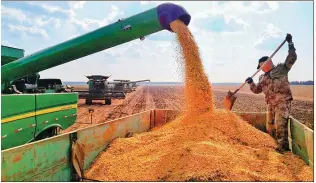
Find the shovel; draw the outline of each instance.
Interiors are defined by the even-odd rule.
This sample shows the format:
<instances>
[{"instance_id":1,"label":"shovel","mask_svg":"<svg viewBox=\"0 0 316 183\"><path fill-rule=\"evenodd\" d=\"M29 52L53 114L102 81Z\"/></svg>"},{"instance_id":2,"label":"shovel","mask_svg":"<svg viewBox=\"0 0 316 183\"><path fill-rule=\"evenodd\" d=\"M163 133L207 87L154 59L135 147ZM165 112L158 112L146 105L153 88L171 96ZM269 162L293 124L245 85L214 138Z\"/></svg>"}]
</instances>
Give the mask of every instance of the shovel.
<instances>
[{"instance_id":1,"label":"shovel","mask_svg":"<svg viewBox=\"0 0 316 183\"><path fill-rule=\"evenodd\" d=\"M233 92L230 91L230 89L224 99L224 105L225 109L230 110L231 110L237 97L234 95L248 82L244 82L240 87ZM272 59L272 58L279 50L284 44L286 41L285 39L280 45L274 52L267 60L251 77L252 78L262 69L267 62L268 61Z\"/></svg>"}]
</instances>

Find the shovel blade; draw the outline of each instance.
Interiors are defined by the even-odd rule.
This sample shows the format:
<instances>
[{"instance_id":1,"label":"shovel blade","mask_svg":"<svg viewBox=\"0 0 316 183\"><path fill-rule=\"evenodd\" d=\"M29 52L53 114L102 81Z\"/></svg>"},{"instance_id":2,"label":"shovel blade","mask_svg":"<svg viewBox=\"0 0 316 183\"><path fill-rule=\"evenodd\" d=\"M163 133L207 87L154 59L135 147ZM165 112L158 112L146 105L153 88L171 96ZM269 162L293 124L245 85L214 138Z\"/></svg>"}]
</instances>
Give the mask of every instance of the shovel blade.
<instances>
[{"instance_id":1,"label":"shovel blade","mask_svg":"<svg viewBox=\"0 0 316 183\"><path fill-rule=\"evenodd\" d=\"M227 110L231 110L237 97L229 90L227 94L224 99L224 108Z\"/></svg>"}]
</instances>

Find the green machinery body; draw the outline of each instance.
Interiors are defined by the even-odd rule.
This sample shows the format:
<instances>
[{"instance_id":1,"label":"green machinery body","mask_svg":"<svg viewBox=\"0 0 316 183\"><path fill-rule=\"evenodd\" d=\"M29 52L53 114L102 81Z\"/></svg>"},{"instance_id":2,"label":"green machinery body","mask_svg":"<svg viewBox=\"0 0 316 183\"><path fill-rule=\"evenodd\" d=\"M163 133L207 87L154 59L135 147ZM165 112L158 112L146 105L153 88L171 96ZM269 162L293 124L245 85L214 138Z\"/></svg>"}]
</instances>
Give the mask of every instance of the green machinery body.
<instances>
[{"instance_id":1,"label":"green machinery body","mask_svg":"<svg viewBox=\"0 0 316 183\"><path fill-rule=\"evenodd\" d=\"M136 83L149 81L150 83L150 80L148 79L144 80L132 81L128 80L114 79L113 82L108 82L114 85L114 89L121 90L125 92L123 93L129 93L133 91L136 91L137 86Z\"/></svg>"},{"instance_id":2,"label":"green machinery body","mask_svg":"<svg viewBox=\"0 0 316 183\"><path fill-rule=\"evenodd\" d=\"M90 55L114 46L122 44L138 38L142 40L145 36L165 29L171 31L170 26L171 22L178 19L188 25L191 18L183 7L170 3L164 3L154 8L125 19L121 19L114 23L100 28L91 32L59 44L42 50L24 57L24 51L20 49L8 49L4 46L1 50L5 50L6 55L2 55L1 76L1 89L2 93L1 97L2 101L1 105L2 109L1 124L2 150L24 144L35 140L39 138L44 138L54 132L51 130L57 127L66 128L75 123L78 97L78 93L55 93L46 88L38 88L39 77L38 72Z\"/></svg>"},{"instance_id":3,"label":"green machinery body","mask_svg":"<svg viewBox=\"0 0 316 183\"><path fill-rule=\"evenodd\" d=\"M90 75L92 76L86 76L88 79L88 83L87 81L88 86L88 90L84 91L81 90L76 92L80 93L79 94L79 98L84 99L85 99L85 103L90 106L94 100L103 100L105 103L105 105L111 105L111 99L114 98L119 99L123 99L126 97L125 96L122 90L122 92L116 92L111 88L110 87L107 80L110 76L94 75Z\"/></svg>"},{"instance_id":4,"label":"green machinery body","mask_svg":"<svg viewBox=\"0 0 316 183\"><path fill-rule=\"evenodd\" d=\"M76 93L53 93L49 94L22 94L2 95L1 111L2 115L1 132L1 148L5 149L30 142L39 139L40 139L58 134L54 130L67 128L75 122L77 111L77 97Z\"/></svg>"},{"instance_id":5,"label":"green machinery body","mask_svg":"<svg viewBox=\"0 0 316 183\"><path fill-rule=\"evenodd\" d=\"M52 90L47 89L44 93L1 94L1 149L5 149L20 145L47 137L56 135L59 129L64 129L69 127L75 122L77 115L77 93L56 93ZM2 46L1 60L3 65L7 64L24 56L24 50L10 47ZM32 75L38 75L37 73Z\"/></svg>"}]
</instances>

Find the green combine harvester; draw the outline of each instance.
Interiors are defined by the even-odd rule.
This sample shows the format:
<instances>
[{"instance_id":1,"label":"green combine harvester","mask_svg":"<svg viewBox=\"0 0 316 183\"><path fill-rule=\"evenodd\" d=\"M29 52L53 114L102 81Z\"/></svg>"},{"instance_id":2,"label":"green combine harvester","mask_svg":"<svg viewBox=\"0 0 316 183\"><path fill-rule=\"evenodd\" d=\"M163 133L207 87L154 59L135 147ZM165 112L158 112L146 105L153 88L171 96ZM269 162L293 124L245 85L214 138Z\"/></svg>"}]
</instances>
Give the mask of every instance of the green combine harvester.
<instances>
[{"instance_id":1,"label":"green combine harvester","mask_svg":"<svg viewBox=\"0 0 316 183\"><path fill-rule=\"evenodd\" d=\"M81 99L85 99L85 103L88 105L92 105L94 100L99 100L104 101L105 106L106 105L111 105L112 100L113 98L118 99L124 99L125 97L124 91L116 91L112 89L108 83L110 83L106 80L111 76L94 75L90 75L92 76L85 76L89 79L87 83L88 85L88 90L81 90L83 89L77 90L78 91L74 90L72 91L77 92L79 93L79 98Z\"/></svg>"},{"instance_id":2,"label":"green combine harvester","mask_svg":"<svg viewBox=\"0 0 316 183\"><path fill-rule=\"evenodd\" d=\"M146 81L150 82L150 80L148 79L144 80L132 81L128 80L114 79L112 83L114 84L114 88L118 88L122 87L124 91L124 93L130 93L134 91L136 91L137 84L135 83L144 82L148 82Z\"/></svg>"},{"instance_id":3,"label":"green combine harvester","mask_svg":"<svg viewBox=\"0 0 316 183\"><path fill-rule=\"evenodd\" d=\"M2 150L56 135L58 130L67 128L76 122L76 118L78 97L78 93L68 93L63 90L56 90L52 93L52 89L48 87L39 87L40 76L38 72L64 64L69 62L101 51L136 39L144 40L145 36L165 29L171 31L170 24L174 20L178 19L188 25L191 17L183 8L177 5L167 3L125 19L121 19L114 23L100 28L91 32L24 57L24 50L2 46L1 84L2 114L1 118L2 122L1 137L2 141L1 146ZM54 88L51 83L50 85L53 89L59 88L56 84Z\"/></svg>"}]
</instances>

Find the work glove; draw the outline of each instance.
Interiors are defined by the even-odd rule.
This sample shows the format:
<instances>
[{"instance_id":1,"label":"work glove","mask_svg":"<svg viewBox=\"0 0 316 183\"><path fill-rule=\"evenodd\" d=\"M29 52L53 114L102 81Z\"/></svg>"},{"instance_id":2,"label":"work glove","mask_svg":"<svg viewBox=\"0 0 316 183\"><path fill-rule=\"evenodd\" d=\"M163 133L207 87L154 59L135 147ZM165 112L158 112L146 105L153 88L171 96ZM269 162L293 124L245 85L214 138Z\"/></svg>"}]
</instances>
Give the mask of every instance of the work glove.
<instances>
[{"instance_id":1,"label":"work glove","mask_svg":"<svg viewBox=\"0 0 316 183\"><path fill-rule=\"evenodd\" d=\"M253 79L250 77L248 77L245 82L249 83L247 84L252 84L253 83Z\"/></svg>"},{"instance_id":2,"label":"work glove","mask_svg":"<svg viewBox=\"0 0 316 183\"><path fill-rule=\"evenodd\" d=\"M291 34L287 34L286 39L286 40L288 43L292 43L292 35Z\"/></svg>"},{"instance_id":3,"label":"work glove","mask_svg":"<svg viewBox=\"0 0 316 183\"><path fill-rule=\"evenodd\" d=\"M288 43L289 49L296 49L294 47L294 43L292 42L292 38L291 34L287 34L286 39L286 40Z\"/></svg>"}]
</instances>

